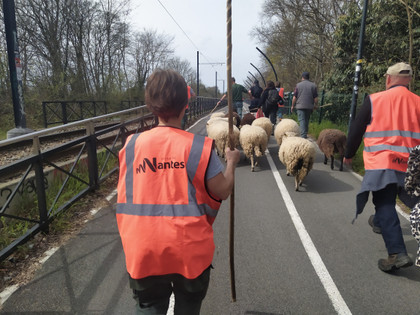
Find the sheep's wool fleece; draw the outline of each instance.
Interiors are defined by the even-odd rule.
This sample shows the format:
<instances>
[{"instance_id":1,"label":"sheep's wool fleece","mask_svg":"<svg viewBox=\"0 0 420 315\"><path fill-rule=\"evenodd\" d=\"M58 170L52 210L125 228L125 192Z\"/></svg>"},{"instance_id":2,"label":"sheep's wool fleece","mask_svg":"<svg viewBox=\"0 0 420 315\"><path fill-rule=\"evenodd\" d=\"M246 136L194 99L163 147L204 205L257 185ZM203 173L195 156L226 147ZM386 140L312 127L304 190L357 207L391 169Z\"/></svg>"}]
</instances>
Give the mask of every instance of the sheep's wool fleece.
<instances>
[{"instance_id":1,"label":"sheep's wool fleece","mask_svg":"<svg viewBox=\"0 0 420 315\"><path fill-rule=\"evenodd\" d=\"M268 140L264 129L258 126L245 125L241 128L239 139L240 143L245 155L249 158L254 152L258 156L263 155L267 147Z\"/></svg>"},{"instance_id":2,"label":"sheep's wool fleece","mask_svg":"<svg viewBox=\"0 0 420 315\"><path fill-rule=\"evenodd\" d=\"M292 132L299 136L300 133L299 126L297 122L291 119L284 118L276 125L274 133L274 136L276 140L278 145L282 145L282 138L286 133L287 132Z\"/></svg>"},{"instance_id":3,"label":"sheep's wool fleece","mask_svg":"<svg viewBox=\"0 0 420 315\"><path fill-rule=\"evenodd\" d=\"M253 126L259 126L263 128L266 132L268 139L271 135L273 126L269 118L265 117L259 117L261 118L256 118L252 123Z\"/></svg>"},{"instance_id":4,"label":"sheep's wool fleece","mask_svg":"<svg viewBox=\"0 0 420 315\"><path fill-rule=\"evenodd\" d=\"M344 155L345 153L346 140L347 140L346 134L342 131L337 129L325 129L321 131L318 137L317 143L320 149L327 157L331 157L334 153L335 147L340 155Z\"/></svg>"},{"instance_id":5,"label":"sheep's wool fleece","mask_svg":"<svg viewBox=\"0 0 420 315\"><path fill-rule=\"evenodd\" d=\"M289 172L295 177L295 166L302 157L305 161L310 161L309 166L308 172L311 170L316 156L316 148L314 144L309 140L303 138L297 137L288 137L284 139L279 151L279 157L280 161L284 164Z\"/></svg>"}]
</instances>

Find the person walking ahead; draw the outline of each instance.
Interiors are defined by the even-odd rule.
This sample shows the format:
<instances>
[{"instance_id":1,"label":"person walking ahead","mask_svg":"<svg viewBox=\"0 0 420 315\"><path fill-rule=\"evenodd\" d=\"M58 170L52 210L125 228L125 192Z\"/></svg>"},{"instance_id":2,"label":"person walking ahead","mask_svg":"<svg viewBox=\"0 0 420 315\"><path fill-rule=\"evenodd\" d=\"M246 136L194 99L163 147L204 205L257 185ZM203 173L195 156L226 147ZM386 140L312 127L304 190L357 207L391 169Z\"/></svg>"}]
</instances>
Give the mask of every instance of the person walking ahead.
<instances>
[{"instance_id":1,"label":"person walking ahead","mask_svg":"<svg viewBox=\"0 0 420 315\"><path fill-rule=\"evenodd\" d=\"M413 265L412 260L407 254L397 213L395 208L397 195L411 207L404 190L404 179L410 150L420 143L420 97L408 90L408 86L412 76L412 67L405 63L398 63L388 68L386 75L386 90L372 94L366 97L358 114L351 126L349 131L344 163L350 164L361 142L364 134L364 149L363 154L365 173L362 183L361 190L357 196L357 211L356 216L362 212L371 190L373 197L373 202L375 206L374 226L379 227L388 253L388 258L378 260L379 269L386 272Z\"/></svg>"},{"instance_id":2,"label":"person walking ahead","mask_svg":"<svg viewBox=\"0 0 420 315\"><path fill-rule=\"evenodd\" d=\"M248 91L251 96L251 102L249 108L250 112L257 111L259 104L260 98L263 91L264 90L260 87L259 82L260 81L256 80L255 79L254 84Z\"/></svg>"},{"instance_id":3,"label":"person walking ahead","mask_svg":"<svg viewBox=\"0 0 420 315\"><path fill-rule=\"evenodd\" d=\"M190 133L181 129L181 121L188 103L187 86L183 78L173 70L157 70L147 80L145 99L147 106L159 118L159 125L151 130L129 136L123 148L119 153L120 171L117 190L118 195L116 216L125 256L130 286L133 291L138 314L166 314L172 292L175 296L175 314L199 314L202 301L206 294L209 282L210 270L215 248L212 225L218 212L222 199L228 198L233 188L235 167L240 157L239 150L226 150L226 167L225 171L213 147L215 142L210 138Z\"/></svg>"},{"instance_id":4,"label":"person walking ahead","mask_svg":"<svg viewBox=\"0 0 420 315\"><path fill-rule=\"evenodd\" d=\"M251 93L243 86L239 84L237 84L234 77L232 77L232 89L231 87L232 93L232 97L233 107L236 111L240 118L242 118L243 100L242 92L248 94L251 98ZM220 100L218 101L217 105L227 97L227 94L224 94Z\"/></svg>"},{"instance_id":5,"label":"person walking ahead","mask_svg":"<svg viewBox=\"0 0 420 315\"><path fill-rule=\"evenodd\" d=\"M309 72L303 72L302 77L302 81L297 84L294 91L294 95L292 101L291 112L295 107L297 112L300 128L301 138L307 138L309 123L310 116L314 109L317 109L318 99L317 87L313 82L309 81Z\"/></svg>"}]
</instances>

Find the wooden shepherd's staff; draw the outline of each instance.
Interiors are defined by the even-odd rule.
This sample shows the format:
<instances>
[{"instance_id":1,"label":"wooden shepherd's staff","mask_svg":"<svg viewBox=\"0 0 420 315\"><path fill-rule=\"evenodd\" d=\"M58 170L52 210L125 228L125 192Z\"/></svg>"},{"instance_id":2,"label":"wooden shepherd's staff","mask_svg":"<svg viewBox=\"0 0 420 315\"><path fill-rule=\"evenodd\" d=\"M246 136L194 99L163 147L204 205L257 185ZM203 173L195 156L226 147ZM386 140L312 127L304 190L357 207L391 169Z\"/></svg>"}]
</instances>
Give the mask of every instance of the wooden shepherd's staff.
<instances>
[{"instance_id":1,"label":"wooden shepherd's staff","mask_svg":"<svg viewBox=\"0 0 420 315\"><path fill-rule=\"evenodd\" d=\"M227 82L228 110L229 138L229 146L231 150L235 149L234 143L233 132L233 115L232 88L231 60L232 52L231 29L232 31L231 10L231 0L227 0ZM236 302L235 274L234 263L234 191L235 191L233 186L232 191L230 198L230 221L229 244L229 258L230 264L231 286L231 291L232 301Z\"/></svg>"}]
</instances>

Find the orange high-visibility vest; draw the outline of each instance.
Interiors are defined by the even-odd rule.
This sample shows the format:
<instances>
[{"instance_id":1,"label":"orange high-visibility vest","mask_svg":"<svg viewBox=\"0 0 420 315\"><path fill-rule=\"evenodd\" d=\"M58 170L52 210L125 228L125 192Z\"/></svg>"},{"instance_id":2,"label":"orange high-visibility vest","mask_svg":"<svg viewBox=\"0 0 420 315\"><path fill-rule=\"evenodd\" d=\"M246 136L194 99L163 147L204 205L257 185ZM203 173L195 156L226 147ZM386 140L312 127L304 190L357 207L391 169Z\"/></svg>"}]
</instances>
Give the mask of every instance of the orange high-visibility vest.
<instances>
[{"instance_id":1,"label":"orange high-visibility vest","mask_svg":"<svg viewBox=\"0 0 420 315\"><path fill-rule=\"evenodd\" d=\"M284 101L284 88L280 88L279 91L279 95ZM285 107L284 102L282 106L279 102L278 107L284 107L284 105Z\"/></svg>"},{"instance_id":2,"label":"orange high-visibility vest","mask_svg":"<svg viewBox=\"0 0 420 315\"><path fill-rule=\"evenodd\" d=\"M188 97L188 101L189 103L189 101L191 98L191 88L188 84L187 89ZM189 108L189 104L187 104L187 108L186 106L187 110Z\"/></svg>"},{"instance_id":3,"label":"orange high-visibility vest","mask_svg":"<svg viewBox=\"0 0 420 315\"><path fill-rule=\"evenodd\" d=\"M402 172L406 172L409 154L412 148L420 143L420 97L410 91L405 87L401 86L397 86L384 91L370 95L371 105L371 123L367 126L364 138L364 150L363 154L365 170L376 170L389 169Z\"/></svg>"},{"instance_id":4,"label":"orange high-visibility vest","mask_svg":"<svg viewBox=\"0 0 420 315\"><path fill-rule=\"evenodd\" d=\"M173 127L157 127L148 131L130 136L122 150L119 152L120 170L118 186L117 221L126 260L127 271L134 280L154 275L180 274L189 279L197 278L211 264L215 248L212 225L220 207L220 201L211 197L205 186L205 175L213 145L213 139L193 134Z\"/></svg>"}]
</instances>

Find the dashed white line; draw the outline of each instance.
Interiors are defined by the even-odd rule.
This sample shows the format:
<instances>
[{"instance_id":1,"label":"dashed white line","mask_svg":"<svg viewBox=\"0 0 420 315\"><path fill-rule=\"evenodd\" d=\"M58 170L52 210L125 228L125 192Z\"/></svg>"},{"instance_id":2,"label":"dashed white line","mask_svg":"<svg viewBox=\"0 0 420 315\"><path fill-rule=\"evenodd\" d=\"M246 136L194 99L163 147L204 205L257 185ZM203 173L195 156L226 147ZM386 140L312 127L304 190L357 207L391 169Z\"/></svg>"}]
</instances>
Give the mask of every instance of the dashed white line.
<instances>
[{"instance_id":1,"label":"dashed white line","mask_svg":"<svg viewBox=\"0 0 420 315\"><path fill-rule=\"evenodd\" d=\"M271 156L268 150L266 152L267 159L287 209L302 243L313 266L325 290L338 314L352 314L346 303L342 297L320 256L296 209L294 204L283 182Z\"/></svg>"}]
</instances>

